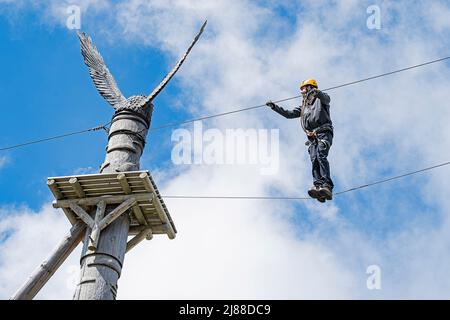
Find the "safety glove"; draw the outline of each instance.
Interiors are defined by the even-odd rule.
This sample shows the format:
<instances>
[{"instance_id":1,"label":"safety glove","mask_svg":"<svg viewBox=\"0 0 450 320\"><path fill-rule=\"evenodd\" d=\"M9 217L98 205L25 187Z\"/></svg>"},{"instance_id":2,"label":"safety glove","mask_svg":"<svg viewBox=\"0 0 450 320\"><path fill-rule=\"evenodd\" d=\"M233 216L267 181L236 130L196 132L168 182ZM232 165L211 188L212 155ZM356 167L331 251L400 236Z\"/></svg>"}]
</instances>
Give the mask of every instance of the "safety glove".
<instances>
[{"instance_id":1,"label":"safety glove","mask_svg":"<svg viewBox=\"0 0 450 320\"><path fill-rule=\"evenodd\" d=\"M315 88L311 89L307 94L307 98L309 99L312 99L317 96L317 95L320 91L318 90L320 89Z\"/></svg>"},{"instance_id":2,"label":"safety glove","mask_svg":"<svg viewBox=\"0 0 450 320\"><path fill-rule=\"evenodd\" d=\"M272 101L268 101L267 103L266 101L266 106L271 107L269 108L274 109L276 105Z\"/></svg>"}]
</instances>

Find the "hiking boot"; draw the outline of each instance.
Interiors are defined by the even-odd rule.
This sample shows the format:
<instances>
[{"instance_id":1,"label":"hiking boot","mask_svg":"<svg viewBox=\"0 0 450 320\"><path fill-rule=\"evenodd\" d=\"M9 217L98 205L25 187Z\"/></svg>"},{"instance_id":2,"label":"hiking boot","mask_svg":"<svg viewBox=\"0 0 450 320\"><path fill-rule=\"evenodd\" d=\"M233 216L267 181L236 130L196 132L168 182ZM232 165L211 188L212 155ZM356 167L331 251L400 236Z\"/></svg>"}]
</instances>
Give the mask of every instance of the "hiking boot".
<instances>
[{"instance_id":1,"label":"hiking boot","mask_svg":"<svg viewBox=\"0 0 450 320\"><path fill-rule=\"evenodd\" d=\"M313 186L308 190L308 194L311 198L316 199L320 198L319 191L320 187L318 186Z\"/></svg>"},{"instance_id":2,"label":"hiking boot","mask_svg":"<svg viewBox=\"0 0 450 320\"><path fill-rule=\"evenodd\" d=\"M321 186L318 191L318 194L320 198L325 198L327 200L332 200L332 189L327 186Z\"/></svg>"},{"instance_id":3,"label":"hiking boot","mask_svg":"<svg viewBox=\"0 0 450 320\"><path fill-rule=\"evenodd\" d=\"M326 199L322 197L317 198L318 201L322 203L325 203L326 201Z\"/></svg>"}]
</instances>

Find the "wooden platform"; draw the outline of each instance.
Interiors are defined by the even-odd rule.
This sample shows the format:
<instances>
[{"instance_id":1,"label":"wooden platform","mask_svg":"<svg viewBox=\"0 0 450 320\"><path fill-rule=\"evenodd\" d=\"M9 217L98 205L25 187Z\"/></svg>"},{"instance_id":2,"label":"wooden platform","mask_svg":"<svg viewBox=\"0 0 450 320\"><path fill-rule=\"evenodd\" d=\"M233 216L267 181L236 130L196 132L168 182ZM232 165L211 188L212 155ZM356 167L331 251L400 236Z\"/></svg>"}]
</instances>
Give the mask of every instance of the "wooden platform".
<instances>
[{"instance_id":1,"label":"wooden platform","mask_svg":"<svg viewBox=\"0 0 450 320\"><path fill-rule=\"evenodd\" d=\"M131 221L129 235L135 235L142 234L144 230L148 230L146 237L149 241L154 234L167 234L170 239L174 239L177 231L166 206L158 191L157 187L148 171L134 171L118 173L80 175L48 178L48 185L56 200L53 205L56 208L61 208L64 212L71 223L73 224L81 218L73 210L73 204L80 206L86 212L95 213L95 209L99 202L104 202L107 204L120 204L131 199L137 200L132 207Z\"/></svg>"}]
</instances>

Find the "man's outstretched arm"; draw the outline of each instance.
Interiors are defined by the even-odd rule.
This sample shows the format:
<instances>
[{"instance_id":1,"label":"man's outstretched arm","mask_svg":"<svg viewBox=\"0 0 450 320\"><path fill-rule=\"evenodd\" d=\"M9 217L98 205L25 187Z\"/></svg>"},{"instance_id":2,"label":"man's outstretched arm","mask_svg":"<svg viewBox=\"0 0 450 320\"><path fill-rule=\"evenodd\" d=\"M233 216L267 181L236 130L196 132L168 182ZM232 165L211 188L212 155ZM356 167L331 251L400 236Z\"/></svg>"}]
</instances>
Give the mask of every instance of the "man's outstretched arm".
<instances>
[{"instance_id":1,"label":"man's outstretched arm","mask_svg":"<svg viewBox=\"0 0 450 320\"><path fill-rule=\"evenodd\" d=\"M287 110L279 106L272 102L267 102L266 105L270 107L270 108L286 118L290 119L295 118L297 118L301 116L301 111L299 107L298 107L293 110Z\"/></svg>"}]
</instances>

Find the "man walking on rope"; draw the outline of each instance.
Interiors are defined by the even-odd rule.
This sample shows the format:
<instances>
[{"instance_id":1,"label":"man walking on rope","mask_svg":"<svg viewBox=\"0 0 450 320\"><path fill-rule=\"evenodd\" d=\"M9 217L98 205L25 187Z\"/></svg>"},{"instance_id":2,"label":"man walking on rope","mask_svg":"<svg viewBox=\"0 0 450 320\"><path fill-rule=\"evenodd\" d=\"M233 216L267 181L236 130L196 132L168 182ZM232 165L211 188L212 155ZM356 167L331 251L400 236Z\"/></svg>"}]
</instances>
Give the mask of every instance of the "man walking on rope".
<instances>
[{"instance_id":1,"label":"man walking on rope","mask_svg":"<svg viewBox=\"0 0 450 320\"><path fill-rule=\"evenodd\" d=\"M303 98L302 105L291 111L283 108L270 101L265 104L270 108L286 118L299 118L303 129L307 136L308 140L306 143L312 164L313 185L308 191L309 195L321 202L328 200L332 200L332 193L334 185L330 176L330 169L327 157L332 144L333 134L333 128L330 113L330 99L329 95L319 90L317 81L313 79L309 79L302 82L300 86L301 93Z\"/></svg>"}]
</instances>

